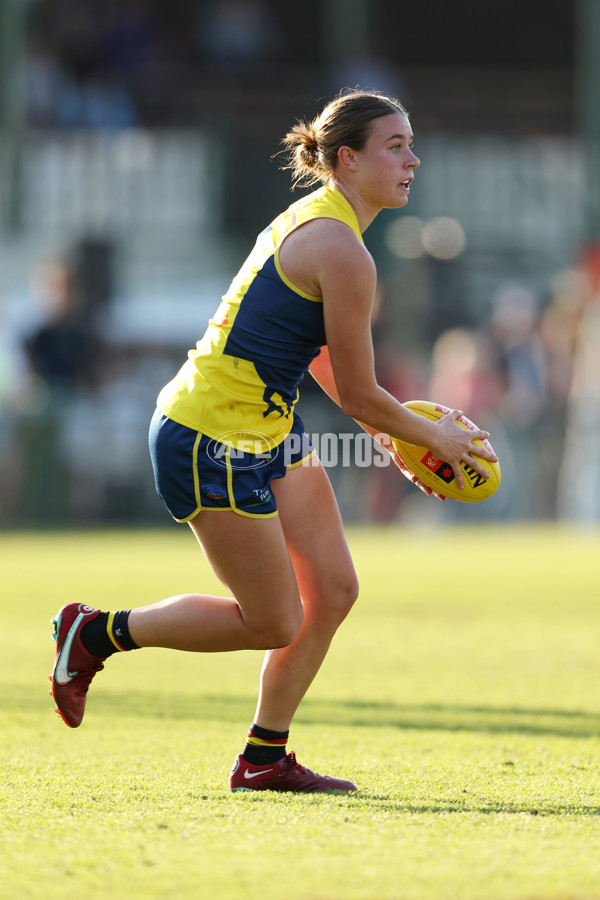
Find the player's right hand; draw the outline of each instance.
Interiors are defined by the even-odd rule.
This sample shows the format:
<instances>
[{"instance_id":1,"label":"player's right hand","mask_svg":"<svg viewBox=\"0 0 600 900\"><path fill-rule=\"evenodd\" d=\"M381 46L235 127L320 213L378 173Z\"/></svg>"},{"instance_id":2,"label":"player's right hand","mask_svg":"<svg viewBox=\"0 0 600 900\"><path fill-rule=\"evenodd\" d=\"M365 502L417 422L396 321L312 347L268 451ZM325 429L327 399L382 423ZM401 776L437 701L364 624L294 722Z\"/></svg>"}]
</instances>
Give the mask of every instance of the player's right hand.
<instances>
[{"instance_id":1,"label":"player's right hand","mask_svg":"<svg viewBox=\"0 0 600 900\"><path fill-rule=\"evenodd\" d=\"M450 465L454 472L457 488L464 489L464 481L461 469L461 463L465 462L482 477L487 480L491 475L476 457L488 460L492 462L497 462L498 458L488 442L489 450L484 446L478 446L474 444L475 439L484 441L490 437L489 432L476 428L468 430L462 428L456 421L464 415L463 410L453 409L441 417L435 424L440 433L439 441L429 448L435 455L444 460Z\"/></svg>"}]
</instances>

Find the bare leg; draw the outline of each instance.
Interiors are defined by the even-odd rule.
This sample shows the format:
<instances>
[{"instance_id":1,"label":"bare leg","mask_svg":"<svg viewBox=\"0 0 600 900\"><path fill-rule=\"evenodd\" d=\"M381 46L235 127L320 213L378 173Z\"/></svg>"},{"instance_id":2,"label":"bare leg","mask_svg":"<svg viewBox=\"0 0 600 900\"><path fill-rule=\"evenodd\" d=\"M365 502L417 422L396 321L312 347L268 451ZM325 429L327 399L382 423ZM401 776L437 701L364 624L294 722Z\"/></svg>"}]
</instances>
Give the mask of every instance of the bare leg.
<instances>
[{"instance_id":1,"label":"bare leg","mask_svg":"<svg viewBox=\"0 0 600 900\"><path fill-rule=\"evenodd\" d=\"M244 649L264 649L286 645L296 636L302 620L302 608L295 577L279 517L260 519L243 517L233 512L201 512L190 524L216 574L233 594L233 598L198 594L179 595L151 605L132 610L129 619L129 627L132 638L139 646L157 646L192 651L214 652Z\"/></svg>"},{"instance_id":2,"label":"bare leg","mask_svg":"<svg viewBox=\"0 0 600 900\"><path fill-rule=\"evenodd\" d=\"M273 482L283 529L292 561L304 608L304 620L298 635L292 643L282 649L269 650L265 656L261 677L261 686L255 720L261 727L278 731L288 731L294 713L322 664L334 634L349 611L358 593L358 585L334 494L324 469L319 466L299 466L289 471L284 479Z\"/></svg>"},{"instance_id":3,"label":"bare leg","mask_svg":"<svg viewBox=\"0 0 600 900\"><path fill-rule=\"evenodd\" d=\"M324 469L320 464L292 468L283 479L274 481L272 486L278 502L279 516L265 520L243 517L231 512L201 512L190 524L215 573L231 592L234 598L195 594L181 595L132 611L129 620L130 635L141 646L157 646L196 651L213 652L243 649L268 649L264 662L255 721L263 727L278 731L287 731L295 711L319 669L335 633L357 597L358 587L334 494Z\"/></svg>"}]
</instances>

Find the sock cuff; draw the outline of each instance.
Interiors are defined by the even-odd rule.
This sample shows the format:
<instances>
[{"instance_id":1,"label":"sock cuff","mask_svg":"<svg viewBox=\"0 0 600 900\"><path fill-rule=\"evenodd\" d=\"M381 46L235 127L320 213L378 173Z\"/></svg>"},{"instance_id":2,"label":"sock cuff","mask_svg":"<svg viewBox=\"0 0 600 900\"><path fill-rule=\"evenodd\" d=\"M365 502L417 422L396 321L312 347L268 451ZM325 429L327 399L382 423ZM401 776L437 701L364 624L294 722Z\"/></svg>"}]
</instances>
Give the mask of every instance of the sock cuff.
<instances>
[{"instance_id":1,"label":"sock cuff","mask_svg":"<svg viewBox=\"0 0 600 900\"><path fill-rule=\"evenodd\" d=\"M129 632L128 621L131 610L120 610L114 613L108 613L107 633L110 640L117 650L124 652L130 650L139 649L139 645L134 641Z\"/></svg>"},{"instance_id":2,"label":"sock cuff","mask_svg":"<svg viewBox=\"0 0 600 900\"><path fill-rule=\"evenodd\" d=\"M286 747L289 731L281 732L266 729L253 723L247 735L245 747L243 753L245 760L254 765L260 765L274 762L284 757L286 753Z\"/></svg>"},{"instance_id":3,"label":"sock cuff","mask_svg":"<svg viewBox=\"0 0 600 900\"><path fill-rule=\"evenodd\" d=\"M111 642L119 652L125 652L126 648L119 643L115 637L113 631L113 624L115 613L113 612L108 612L107 627L107 634Z\"/></svg>"},{"instance_id":4,"label":"sock cuff","mask_svg":"<svg viewBox=\"0 0 600 900\"><path fill-rule=\"evenodd\" d=\"M247 734L247 743L256 746L285 746L289 736L289 731L280 732L263 728L253 723L250 728Z\"/></svg>"}]
</instances>

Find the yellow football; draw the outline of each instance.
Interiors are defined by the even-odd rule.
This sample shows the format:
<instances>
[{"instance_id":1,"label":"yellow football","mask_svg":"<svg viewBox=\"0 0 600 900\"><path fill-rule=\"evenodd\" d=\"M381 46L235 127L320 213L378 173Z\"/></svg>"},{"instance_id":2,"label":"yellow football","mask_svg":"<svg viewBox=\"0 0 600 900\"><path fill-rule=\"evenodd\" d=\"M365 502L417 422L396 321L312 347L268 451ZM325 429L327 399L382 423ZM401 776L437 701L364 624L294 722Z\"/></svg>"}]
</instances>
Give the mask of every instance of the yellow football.
<instances>
[{"instance_id":1,"label":"yellow football","mask_svg":"<svg viewBox=\"0 0 600 900\"><path fill-rule=\"evenodd\" d=\"M499 487L501 478L500 465L478 457L479 462L490 474L489 480L483 477L464 460L461 464L465 486L462 491L457 487L452 467L444 461L437 458L428 448L416 446L394 438L392 444L402 458L405 464L418 479L436 492L453 499L464 502L477 502L491 497ZM402 404L415 413L435 421L451 411L448 407L428 401L410 401ZM464 415L457 419L458 424L466 430L474 430L478 427ZM488 441L475 440L475 444L491 449Z\"/></svg>"}]
</instances>

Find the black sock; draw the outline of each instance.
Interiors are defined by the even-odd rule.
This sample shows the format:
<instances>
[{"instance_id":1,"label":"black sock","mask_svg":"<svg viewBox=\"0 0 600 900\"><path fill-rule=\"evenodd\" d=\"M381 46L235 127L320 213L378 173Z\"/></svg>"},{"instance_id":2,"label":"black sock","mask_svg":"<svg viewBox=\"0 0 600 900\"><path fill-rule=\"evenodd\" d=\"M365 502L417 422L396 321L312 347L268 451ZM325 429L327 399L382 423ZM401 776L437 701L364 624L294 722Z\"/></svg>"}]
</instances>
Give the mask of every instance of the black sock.
<instances>
[{"instance_id":1,"label":"black sock","mask_svg":"<svg viewBox=\"0 0 600 900\"><path fill-rule=\"evenodd\" d=\"M246 761L253 765L260 765L276 761L286 756L286 744L290 731L280 732L265 729L253 723L247 735L247 741L242 755Z\"/></svg>"},{"instance_id":2,"label":"black sock","mask_svg":"<svg viewBox=\"0 0 600 900\"><path fill-rule=\"evenodd\" d=\"M82 628L81 635L81 641L86 651L97 657L106 658L117 652L139 649L138 645L134 642L129 632L128 620L131 610L123 610L113 613L105 612L100 614Z\"/></svg>"}]
</instances>

